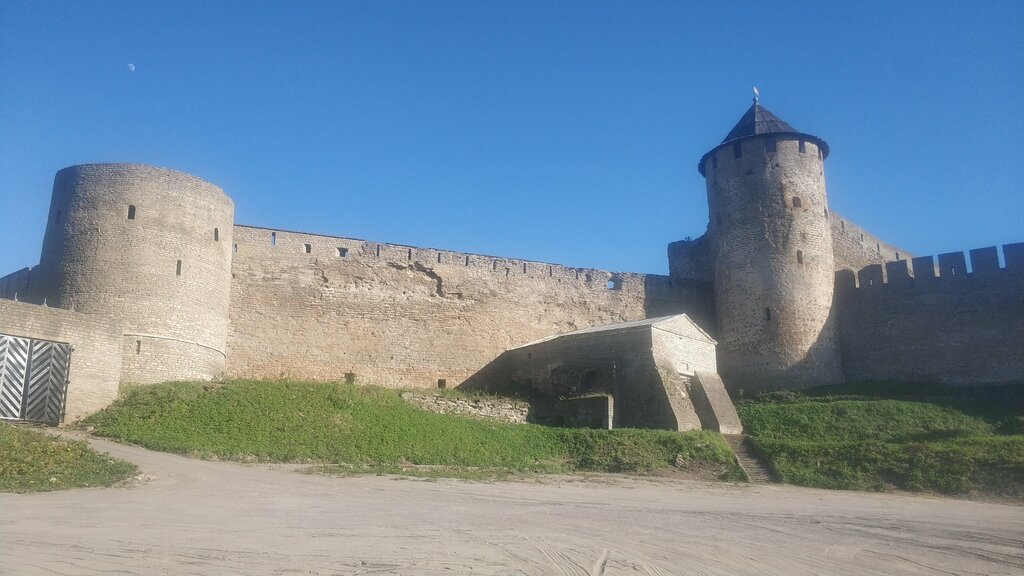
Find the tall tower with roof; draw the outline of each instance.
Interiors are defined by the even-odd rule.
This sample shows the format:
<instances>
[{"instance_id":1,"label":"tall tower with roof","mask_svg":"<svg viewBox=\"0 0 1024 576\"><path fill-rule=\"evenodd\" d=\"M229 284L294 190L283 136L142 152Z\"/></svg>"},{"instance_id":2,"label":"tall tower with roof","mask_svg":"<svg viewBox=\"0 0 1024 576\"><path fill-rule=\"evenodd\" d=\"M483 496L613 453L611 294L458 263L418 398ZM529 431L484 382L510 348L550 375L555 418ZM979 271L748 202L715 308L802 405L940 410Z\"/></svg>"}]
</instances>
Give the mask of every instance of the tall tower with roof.
<instances>
[{"instance_id":1,"label":"tall tower with roof","mask_svg":"<svg viewBox=\"0 0 1024 576\"><path fill-rule=\"evenodd\" d=\"M701 158L698 169L706 179L718 341L719 370L729 388L751 391L836 383L843 380L834 319L831 312L834 282L833 250L823 166L830 149L823 139L798 131L755 101L721 143Z\"/></svg>"}]
</instances>

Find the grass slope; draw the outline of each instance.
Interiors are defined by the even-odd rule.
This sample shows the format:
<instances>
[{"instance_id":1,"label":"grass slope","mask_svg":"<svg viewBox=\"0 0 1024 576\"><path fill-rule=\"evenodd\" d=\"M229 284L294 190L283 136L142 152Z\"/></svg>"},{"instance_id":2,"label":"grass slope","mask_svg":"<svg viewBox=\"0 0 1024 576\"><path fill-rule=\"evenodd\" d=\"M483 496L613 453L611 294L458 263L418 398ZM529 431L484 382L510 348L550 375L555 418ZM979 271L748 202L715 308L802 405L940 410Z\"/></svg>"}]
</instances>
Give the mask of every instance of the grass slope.
<instances>
[{"instance_id":1,"label":"grass slope","mask_svg":"<svg viewBox=\"0 0 1024 576\"><path fill-rule=\"evenodd\" d=\"M648 472L673 465L677 459L694 467L718 467L723 475L732 478L741 477L728 446L718 434L701 432L683 433L648 430L600 430L548 428L539 426L502 424L431 413L403 401L395 390L335 383L236 381L218 384L179 382L133 388L112 406L82 422L99 435L116 438L158 450L226 459L373 466L389 471L406 464L527 471L560 472L578 470L625 472Z\"/></svg>"},{"instance_id":2,"label":"grass slope","mask_svg":"<svg viewBox=\"0 0 1024 576\"><path fill-rule=\"evenodd\" d=\"M16 427L0 422L0 492L33 492L95 486L108 486L131 477L137 471L134 465L94 452L83 442L52 437L38 431Z\"/></svg>"},{"instance_id":3,"label":"grass slope","mask_svg":"<svg viewBox=\"0 0 1024 576\"><path fill-rule=\"evenodd\" d=\"M785 482L814 487L871 490L898 489L956 494L975 492L1019 498L1024 496L1024 407L1019 389L1004 389L997 392L955 389L937 386L888 383L820 387L800 392L774 392L737 405L740 416L757 449L768 459Z\"/></svg>"}]
</instances>

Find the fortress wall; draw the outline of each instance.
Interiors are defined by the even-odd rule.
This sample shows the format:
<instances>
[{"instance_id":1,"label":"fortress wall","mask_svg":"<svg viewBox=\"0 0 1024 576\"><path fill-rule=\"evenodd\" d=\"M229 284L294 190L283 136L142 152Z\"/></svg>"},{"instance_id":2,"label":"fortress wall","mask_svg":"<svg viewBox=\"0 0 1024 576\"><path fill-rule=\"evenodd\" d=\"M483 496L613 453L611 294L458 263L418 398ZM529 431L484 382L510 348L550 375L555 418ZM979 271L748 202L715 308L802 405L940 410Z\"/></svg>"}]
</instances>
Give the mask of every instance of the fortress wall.
<instances>
[{"instance_id":1,"label":"fortress wall","mask_svg":"<svg viewBox=\"0 0 1024 576\"><path fill-rule=\"evenodd\" d=\"M130 332L124 334L122 345L122 361L123 381L127 383L151 383L180 380L210 380L224 373L225 353L221 350L206 346L199 342L189 339L172 339L164 336Z\"/></svg>"},{"instance_id":2,"label":"fortress wall","mask_svg":"<svg viewBox=\"0 0 1024 576\"><path fill-rule=\"evenodd\" d=\"M0 299L15 300L22 302L38 303L42 303L42 297L37 287L38 275L33 267L26 267L0 278Z\"/></svg>"},{"instance_id":3,"label":"fortress wall","mask_svg":"<svg viewBox=\"0 0 1024 576\"><path fill-rule=\"evenodd\" d=\"M673 242L668 245L668 257L670 276L674 278L686 279L693 279L708 282L713 282L714 276L710 242L707 232L698 238Z\"/></svg>"},{"instance_id":4,"label":"fortress wall","mask_svg":"<svg viewBox=\"0 0 1024 576\"><path fill-rule=\"evenodd\" d=\"M829 216L831 227L835 270L860 270L866 266L911 258L913 255L907 251L884 242L849 220L832 211Z\"/></svg>"},{"instance_id":5,"label":"fortress wall","mask_svg":"<svg viewBox=\"0 0 1024 576\"><path fill-rule=\"evenodd\" d=\"M906 260L889 263L884 279L881 265L865 267L855 276L851 270L837 273L837 297L836 301L845 374L848 380L897 380L938 382L957 385L1024 382L1024 257L1024 244L1004 245L1007 267L999 268L995 247L971 251L974 272L964 274L966 259L962 253L940 254L939 276L930 256L914 260L916 275L911 274Z\"/></svg>"},{"instance_id":6,"label":"fortress wall","mask_svg":"<svg viewBox=\"0 0 1024 576\"><path fill-rule=\"evenodd\" d=\"M849 220L834 212L829 214L835 270L858 270L873 264L883 264L887 262L913 258L912 254L908 251L884 242ZM713 281L713 266L708 233L698 238L673 242L668 245L668 255L670 274L673 278L690 278L707 281Z\"/></svg>"},{"instance_id":7,"label":"fortress wall","mask_svg":"<svg viewBox=\"0 0 1024 576\"><path fill-rule=\"evenodd\" d=\"M116 397L120 380L122 330L120 324L110 319L61 309L0 299L0 333L16 336L70 343L72 347L70 380L68 390L65 422L76 420L101 409L110 404Z\"/></svg>"},{"instance_id":8,"label":"fortress wall","mask_svg":"<svg viewBox=\"0 0 1024 576\"><path fill-rule=\"evenodd\" d=\"M552 264L236 225L234 235L227 373L235 377L281 377L332 380L348 378L392 387L434 387L442 378L448 387L458 385L505 350L547 336L591 326L686 311L698 321L711 319L709 287L704 283L672 280L668 277L573 268Z\"/></svg>"}]
</instances>

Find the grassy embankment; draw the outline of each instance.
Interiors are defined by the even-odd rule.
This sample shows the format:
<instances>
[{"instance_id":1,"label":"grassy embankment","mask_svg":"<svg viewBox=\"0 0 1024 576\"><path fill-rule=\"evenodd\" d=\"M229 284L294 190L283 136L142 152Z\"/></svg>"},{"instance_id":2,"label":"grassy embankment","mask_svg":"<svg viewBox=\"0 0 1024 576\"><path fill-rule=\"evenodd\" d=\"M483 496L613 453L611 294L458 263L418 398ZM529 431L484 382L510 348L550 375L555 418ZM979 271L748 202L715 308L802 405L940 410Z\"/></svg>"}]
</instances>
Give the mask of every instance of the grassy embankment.
<instances>
[{"instance_id":1,"label":"grassy embankment","mask_svg":"<svg viewBox=\"0 0 1024 576\"><path fill-rule=\"evenodd\" d=\"M665 431L565 429L496 423L428 412L401 400L397 391L374 387L332 383L234 381L214 384L183 382L131 388L116 403L82 423L98 435L115 438L157 450L241 461L297 462L334 465L332 471L404 473L435 476L492 477L514 472L555 472L592 471L644 473L671 468L679 461L683 469L708 472L725 479L742 478L728 447L719 435L705 432L678 433Z\"/></svg>"},{"instance_id":2,"label":"grassy embankment","mask_svg":"<svg viewBox=\"0 0 1024 576\"><path fill-rule=\"evenodd\" d=\"M954 494L978 493L1016 498L1024 498L1024 398L1020 389L966 390L938 386L884 383L824 387L797 392L773 392L738 404L739 414L756 447L762 452L785 482L812 487L866 490L896 489Z\"/></svg>"},{"instance_id":3,"label":"grassy embankment","mask_svg":"<svg viewBox=\"0 0 1024 576\"><path fill-rule=\"evenodd\" d=\"M93 452L84 442L52 437L35 430L20 428L0 422L0 492L34 492L96 486L109 486L133 476L136 472L135 465Z\"/></svg>"}]
</instances>

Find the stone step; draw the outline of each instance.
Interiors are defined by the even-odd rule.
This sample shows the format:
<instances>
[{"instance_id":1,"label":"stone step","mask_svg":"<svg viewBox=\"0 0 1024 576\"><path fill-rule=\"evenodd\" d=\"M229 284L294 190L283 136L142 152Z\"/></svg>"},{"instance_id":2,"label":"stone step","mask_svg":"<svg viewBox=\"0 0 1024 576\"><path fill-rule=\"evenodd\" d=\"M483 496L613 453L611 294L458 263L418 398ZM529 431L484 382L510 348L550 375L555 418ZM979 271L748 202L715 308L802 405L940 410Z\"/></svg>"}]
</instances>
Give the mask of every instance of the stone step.
<instances>
[{"instance_id":1,"label":"stone step","mask_svg":"<svg viewBox=\"0 0 1024 576\"><path fill-rule=\"evenodd\" d=\"M755 483L776 483L777 479L760 456L755 451L751 445L749 439L744 435L724 435L727 441L733 450L741 467L746 474L750 482Z\"/></svg>"}]
</instances>

